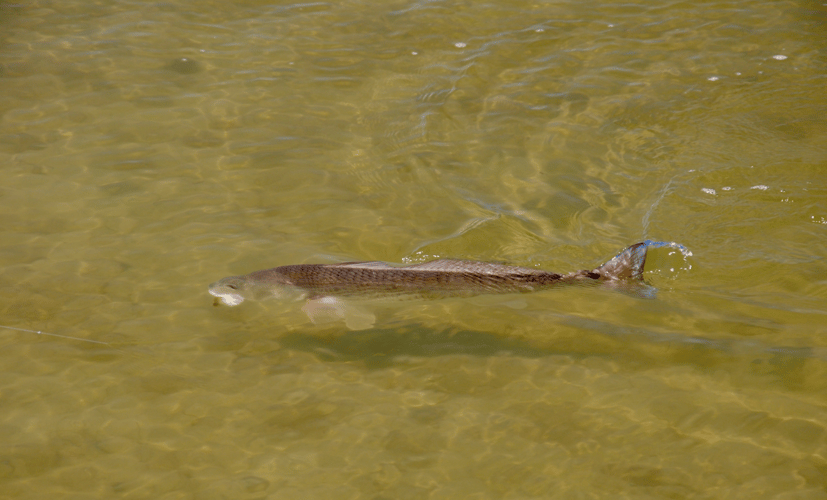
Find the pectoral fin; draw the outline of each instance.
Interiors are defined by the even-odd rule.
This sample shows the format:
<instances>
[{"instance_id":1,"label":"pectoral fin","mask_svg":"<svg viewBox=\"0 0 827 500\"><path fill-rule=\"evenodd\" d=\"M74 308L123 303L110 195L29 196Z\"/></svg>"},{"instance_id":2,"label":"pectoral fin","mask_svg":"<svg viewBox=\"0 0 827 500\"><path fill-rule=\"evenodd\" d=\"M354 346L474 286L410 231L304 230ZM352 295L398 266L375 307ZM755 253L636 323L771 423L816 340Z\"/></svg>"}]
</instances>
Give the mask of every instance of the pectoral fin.
<instances>
[{"instance_id":1,"label":"pectoral fin","mask_svg":"<svg viewBox=\"0 0 827 500\"><path fill-rule=\"evenodd\" d=\"M526 301L522 299L509 300L511 301L504 302L501 304L509 308L517 310L521 309L525 309L528 305Z\"/></svg>"},{"instance_id":2,"label":"pectoral fin","mask_svg":"<svg viewBox=\"0 0 827 500\"><path fill-rule=\"evenodd\" d=\"M373 327L376 319L375 315L359 308L354 305L333 297L328 297L309 298L302 309L314 324L322 324L340 320L344 320L348 329L353 330L363 330Z\"/></svg>"}]
</instances>

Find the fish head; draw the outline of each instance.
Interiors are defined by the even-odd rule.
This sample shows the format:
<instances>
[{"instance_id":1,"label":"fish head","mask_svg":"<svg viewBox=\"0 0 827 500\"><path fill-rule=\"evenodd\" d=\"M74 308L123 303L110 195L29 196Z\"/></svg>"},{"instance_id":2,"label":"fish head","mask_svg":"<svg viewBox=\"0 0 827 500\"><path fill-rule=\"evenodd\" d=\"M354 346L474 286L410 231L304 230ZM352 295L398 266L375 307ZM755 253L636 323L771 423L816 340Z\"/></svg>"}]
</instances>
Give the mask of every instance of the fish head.
<instances>
[{"instance_id":1,"label":"fish head","mask_svg":"<svg viewBox=\"0 0 827 500\"><path fill-rule=\"evenodd\" d=\"M269 272L257 272L246 275L225 277L209 286L209 293L214 296L220 298L223 303L230 306L238 305L246 299L260 301L274 298L279 299L297 299L305 297L305 291L287 283L280 277Z\"/></svg>"},{"instance_id":2,"label":"fish head","mask_svg":"<svg viewBox=\"0 0 827 500\"><path fill-rule=\"evenodd\" d=\"M240 276L229 276L209 285L209 293L214 296L220 298L223 303L229 306L235 306L244 301L243 293L247 290L248 281Z\"/></svg>"}]
</instances>

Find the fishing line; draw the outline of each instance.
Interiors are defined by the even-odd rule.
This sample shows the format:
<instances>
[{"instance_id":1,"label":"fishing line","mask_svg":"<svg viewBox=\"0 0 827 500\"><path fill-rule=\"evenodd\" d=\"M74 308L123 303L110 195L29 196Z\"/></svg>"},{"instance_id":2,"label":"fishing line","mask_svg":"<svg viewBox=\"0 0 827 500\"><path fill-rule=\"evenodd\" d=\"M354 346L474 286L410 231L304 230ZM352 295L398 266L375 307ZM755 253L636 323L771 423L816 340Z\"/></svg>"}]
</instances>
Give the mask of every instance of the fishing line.
<instances>
[{"instance_id":1,"label":"fishing line","mask_svg":"<svg viewBox=\"0 0 827 500\"><path fill-rule=\"evenodd\" d=\"M645 214L642 220L643 230L643 234L648 237L649 229L649 223L650 217L659 204L664 198L668 194L671 192L671 187L672 183L677 176L674 176L669 180L665 186L660 189L657 199L654 201Z\"/></svg>"},{"instance_id":2,"label":"fishing line","mask_svg":"<svg viewBox=\"0 0 827 500\"><path fill-rule=\"evenodd\" d=\"M114 349L112 345L106 342L88 339L81 338L58 334L40 331L41 330L34 330L15 327L3 325L0 325L0 328L19 331L24 332L34 333L38 335L43 335L79 341L92 343L105 345L110 347Z\"/></svg>"}]
</instances>

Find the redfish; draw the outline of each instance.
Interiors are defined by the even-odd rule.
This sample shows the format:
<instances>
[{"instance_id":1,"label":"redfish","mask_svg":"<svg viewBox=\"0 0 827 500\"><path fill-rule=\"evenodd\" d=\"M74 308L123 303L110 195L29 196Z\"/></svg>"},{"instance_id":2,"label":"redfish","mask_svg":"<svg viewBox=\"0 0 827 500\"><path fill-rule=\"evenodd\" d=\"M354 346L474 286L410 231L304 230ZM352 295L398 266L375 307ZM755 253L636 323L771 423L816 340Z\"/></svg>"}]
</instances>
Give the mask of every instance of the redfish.
<instances>
[{"instance_id":1,"label":"redfish","mask_svg":"<svg viewBox=\"0 0 827 500\"><path fill-rule=\"evenodd\" d=\"M607 282L611 283L636 282L643 284L642 277L648 246L673 246L677 244L646 241L629 246L603 265L591 270L584 270L563 274L536 269L476 261L445 259L398 267L380 261L331 264L309 264L287 265L254 272L246 275L226 277L210 285L209 293L228 306L235 306L247 299L283 298L308 299L303 309L314 323L331 317L343 319L352 330L371 327L375 318L370 313L347 313L342 300L387 297L434 298L532 292L567 284Z\"/></svg>"}]
</instances>

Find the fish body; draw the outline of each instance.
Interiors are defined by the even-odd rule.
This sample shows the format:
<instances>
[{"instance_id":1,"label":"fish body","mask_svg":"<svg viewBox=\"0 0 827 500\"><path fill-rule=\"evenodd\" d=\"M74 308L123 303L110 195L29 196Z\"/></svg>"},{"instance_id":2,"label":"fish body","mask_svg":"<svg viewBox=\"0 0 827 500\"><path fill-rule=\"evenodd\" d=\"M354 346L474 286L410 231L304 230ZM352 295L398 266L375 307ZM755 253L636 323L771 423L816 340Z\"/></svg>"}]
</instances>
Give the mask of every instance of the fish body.
<instances>
[{"instance_id":1,"label":"fish body","mask_svg":"<svg viewBox=\"0 0 827 500\"><path fill-rule=\"evenodd\" d=\"M246 275L226 277L210 285L209 293L225 304L235 306L249 298L262 299L270 297L308 299L304 309L314 322L326 316L345 318L341 299L408 296L426 298L532 292L568 283L612 281L641 281L648 245L666 245L657 242L645 241L628 247L612 259L595 269L562 274L536 269L484 262L444 259L406 266L395 267L383 262L351 262L335 264L309 264L287 265L254 272Z\"/></svg>"}]
</instances>

